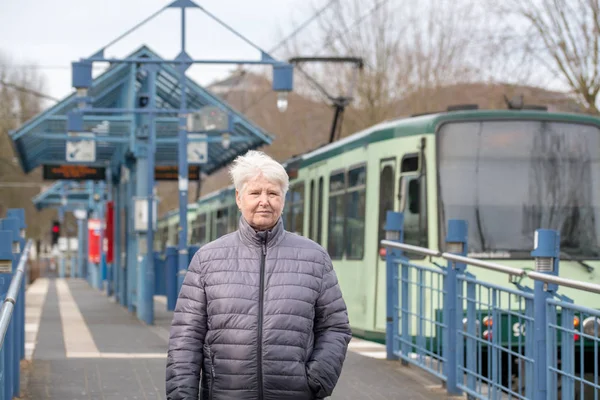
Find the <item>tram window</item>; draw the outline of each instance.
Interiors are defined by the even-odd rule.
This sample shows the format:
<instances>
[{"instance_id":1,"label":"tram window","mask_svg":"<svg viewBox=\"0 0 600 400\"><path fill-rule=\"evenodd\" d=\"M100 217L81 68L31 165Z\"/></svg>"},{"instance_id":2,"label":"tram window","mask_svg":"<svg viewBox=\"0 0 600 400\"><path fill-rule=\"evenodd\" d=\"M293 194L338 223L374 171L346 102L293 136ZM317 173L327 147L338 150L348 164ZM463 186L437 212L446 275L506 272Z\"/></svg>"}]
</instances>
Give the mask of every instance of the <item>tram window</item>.
<instances>
[{"instance_id":1,"label":"tram window","mask_svg":"<svg viewBox=\"0 0 600 400\"><path fill-rule=\"evenodd\" d=\"M190 243L192 244L196 244L199 238L198 235L198 228L197 219L193 220L192 220L190 224L191 232L189 239Z\"/></svg>"},{"instance_id":2,"label":"tram window","mask_svg":"<svg viewBox=\"0 0 600 400\"><path fill-rule=\"evenodd\" d=\"M309 223L308 234L309 238L314 240L315 236L314 227L314 217L315 201L314 197L315 183L314 178L310 183L310 190L308 199L309 219Z\"/></svg>"},{"instance_id":3,"label":"tram window","mask_svg":"<svg viewBox=\"0 0 600 400\"><path fill-rule=\"evenodd\" d=\"M395 188L394 175L394 168L393 164L389 164L381 169L379 187L379 221L378 248L380 248L380 243L385 237L385 227L387 215L387 211L392 211L394 208L394 192Z\"/></svg>"},{"instance_id":4,"label":"tram window","mask_svg":"<svg viewBox=\"0 0 600 400\"><path fill-rule=\"evenodd\" d=\"M330 176L329 193L329 212L328 235L328 251L332 259L341 259L343 255L344 251L345 234L344 230L345 212L344 207L345 175L344 171Z\"/></svg>"},{"instance_id":5,"label":"tram window","mask_svg":"<svg viewBox=\"0 0 600 400\"><path fill-rule=\"evenodd\" d=\"M233 232L237 230L238 222L236 211L237 207L238 206L234 205L229 208L229 220L228 231L229 233Z\"/></svg>"},{"instance_id":6,"label":"tram window","mask_svg":"<svg viewBox=\"0 0 600 400\"><path fill-rule=\"evenodd\" d=\"M424 247L428 247L427 232L426 205L425 201L426 197L424 192L425 188L425 176L411 175L404 175L400 181L401 188L400 201L400 210L404 212L404 242L408 244Z\"/></svg>"},{"instance_id":7,"label":"tram window","mask_svg":"<svg viewBox=\"0 0 600 400\"><path fill-rule=\"evenodd\" d=\"M216 238L218 238L228 233L228 219L229 209L227 208L223 208L218 210L217 209L216 222Z\"/></svg>"},{"instance_id":8,"label":"tram window","mask_svg":"<svg viewBox=\"0 0 600 400\"><path fill-rule=\"evenodd\" d=\"M304 205L304 182L300 182L291 187L286 196L286 207L287 211L285 214L284 224L289 231L302 235L303 233Z\"/></svg>"},{"instance_id":9,"label":"tram window","mask_svg":"<svg viewBox=\"0 0 600 400\"><path fill-rule=\"evenodd\" d=\"M317 225L316 242L321 244L322 240L322 219L323 197L323 177L320 177L319 181L318 190L317 197L318 195L317 204Z\"/></svg>"},{"instance_id":10,"label":"tram window","mask_svg":"<svg viewBox=\"0 0 600 400\"><path fill-rule=\"evenodd\" d=\"M304 209L304 182L301 182L294 186L293 199L293 232L303 236Z\"/></svg>"},{"instance_id":11,"label":"tram window","mask_svg":"<svg viewBox=\"0 0 600 400\"><path fill-rule=\"evenodd\" d=\"M411 172L415 172L418 171L419 163L419 158L418 154L410 154L404 156L401 163L401 173Z\"/></svg>"},{"instance_id":12,"label":"tram window","mask_svg":"<svg viewBox=\"0 0 600 400\"><path fill-rule=\"evenodd\" d=\"M168 242L168 226L165 226L162 230L161 238L162 248L164 250L166 250L167 245L169 245ZM173 245L172 243L171 245Z\"/></svg>"},{"instance_id":13,"label":"tram window","mask_svg":"<svg viewBox=\"0 0 600 400\"><path fill-rule=\"evenodd\" d=\"M171 246L178 246L179 241L178 238L179 237L178 232L178 228L174 226L172 226L168 231L168 245Z\"/></svg>"},{"instance_id":14,"label":"tram window","mask_svg":"<svg viewBox=\"0 0 600 400\"><path fill-rule=\"evenodd\" d=\"M363 258L364 254L365 213L366 205L366 166L362 166L348 171L348 187L346 195L346 239L346 256L348 259L359 260Z\"/></svg>"},{"instance_id":15,"label":"tram window","mask_svg":"<svg viewBox=\"0 0 600 400\"><path fill-rule=\"evenodd\" d=\"M196 243L200 245L205 244L207 241L207 214L200 214L197 218L197 241Z\"/></svg>"}]
</instances>

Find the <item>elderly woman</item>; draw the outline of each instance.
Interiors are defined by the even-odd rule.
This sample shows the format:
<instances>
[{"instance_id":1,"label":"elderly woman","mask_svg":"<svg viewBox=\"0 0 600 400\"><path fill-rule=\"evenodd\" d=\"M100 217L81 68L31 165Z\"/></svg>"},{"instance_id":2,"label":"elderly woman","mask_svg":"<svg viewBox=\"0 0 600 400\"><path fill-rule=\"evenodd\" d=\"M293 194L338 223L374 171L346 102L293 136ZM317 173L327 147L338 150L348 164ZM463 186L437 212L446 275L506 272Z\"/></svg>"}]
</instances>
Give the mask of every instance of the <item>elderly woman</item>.
<instances>
[{"instance_id":1,"label":"elderly woman","mask_svg":"<svg viewBox=\"0 0 600 400\"><path fill-rule=\"evenodd\" d=\"M197 399L201 389L201 399L296 400L322 399L331 394L339 378L351 335L346 308L330 258L321 246L301 236L285 231L281 216L289 183L286 171L280 164L261 152L251 151L235 160L230 171L236 190L236 201L241 213L238 230L203 246L192 259L176 304L170 335L166 374L167 399Z\"/></svg>"}]
</instances>

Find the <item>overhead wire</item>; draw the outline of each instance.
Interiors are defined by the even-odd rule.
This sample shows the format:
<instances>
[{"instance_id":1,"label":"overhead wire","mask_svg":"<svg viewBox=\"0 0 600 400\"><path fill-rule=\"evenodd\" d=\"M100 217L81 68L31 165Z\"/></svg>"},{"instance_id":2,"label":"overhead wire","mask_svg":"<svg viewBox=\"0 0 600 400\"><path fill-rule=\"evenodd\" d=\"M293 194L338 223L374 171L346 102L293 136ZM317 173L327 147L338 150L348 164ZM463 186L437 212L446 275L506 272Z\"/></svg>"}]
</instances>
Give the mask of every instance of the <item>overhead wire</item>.
<instances>
[{"instance_id":1,"label":"overhead wire","mask_svg":"<svg viewBox=\"0 0 600 400\"><path fill-rule=\"evenodd\" d=\"M390 0L381 0L364 14L360 16L349 26L343 31L336 35L334 39L330 40L324 44L317 54L322 53L327 47L333 43L333 40L336 40L346 34L359 25L367 18L375 12L385 3ZM317 83L316 80L306 73L302 68L296 67L296 68L300 73L306 79L318 88L319 93L323 96L322 86ZM261 103L271 92L270 90L264 93L259 99L251 104L247 107L242 110L244 113ZM327 6L331 5L335 0L330 2ZM324 96L328 98L330 96Z\"/></svg>"},{"instance_id":2,"label":"overhead wire","mask_svg":"<svg viewBox=\"0 0 600 400\"><path fill-rule=\"evenodd\" d=\"M38 97L50 100L57 102L61 101L60 100L56 98L51 96L31 89L9 82L3 81L5 80L0 80L0 85L6 86L18 91L30 94L35 96Z\"/></svg>"}]
</instances>

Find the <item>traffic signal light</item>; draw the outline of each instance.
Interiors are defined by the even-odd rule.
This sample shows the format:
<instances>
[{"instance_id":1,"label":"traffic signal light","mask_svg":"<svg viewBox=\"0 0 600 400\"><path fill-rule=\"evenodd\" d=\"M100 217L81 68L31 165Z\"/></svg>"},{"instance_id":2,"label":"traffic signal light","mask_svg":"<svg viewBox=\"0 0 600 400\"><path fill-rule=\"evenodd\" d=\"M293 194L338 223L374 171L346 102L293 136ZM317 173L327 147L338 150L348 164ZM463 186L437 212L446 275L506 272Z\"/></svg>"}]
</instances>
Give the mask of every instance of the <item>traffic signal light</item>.
<instances>
[{"instance_id":1,"label":"traffic signal light","mask_svg":"<svg viewBox=\"0 0 600 400\"><path fill-rule=\"evenodd\" d=\"M51 234L51 241L52 245L56 245L60 236L60 222L58 221L54 221L53 224Z\"/></svg>"}]
</instances>

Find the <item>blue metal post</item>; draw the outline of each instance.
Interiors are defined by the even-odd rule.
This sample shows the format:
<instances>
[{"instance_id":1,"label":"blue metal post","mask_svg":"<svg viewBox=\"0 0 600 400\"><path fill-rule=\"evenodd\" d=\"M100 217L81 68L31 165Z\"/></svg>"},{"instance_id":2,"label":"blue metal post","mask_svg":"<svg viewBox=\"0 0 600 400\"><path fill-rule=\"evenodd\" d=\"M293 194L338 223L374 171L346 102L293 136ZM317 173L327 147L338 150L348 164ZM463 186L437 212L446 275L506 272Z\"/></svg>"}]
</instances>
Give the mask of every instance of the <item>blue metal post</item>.
<instances>
[{"instance_id":1,"label":"blue metal post","mask_svg":"<svg viewBox=\"0 0 600 400\"><path fill-rule=\"evenodd\" d=\"M166 259L167 281L167 311L174 311L178 295L178 285L177 264L178 260L177 255L177 247L173 246L168 246L166 249Z\"/></svg>"},{"instance_id":2,"label":"blue metal post","mask_svg":"<svg viewBox=\"0 0 600 400\"><path fill-rule=\"evenodd\" d=\"M9 331L11 340L5 344L11 347L9 364L10 375L10 379L6 381L6 386L12 386L10 392L12 396L18 396L20 391L20 347L22 346L19 340L20 324L20 317L15 306L12 315L7 335ZM18 219L14 218L5 218L0 221L0 229L12 232L12 272L11 279L15 275L18 265L20 252L19 229L20 224ZM13 397L7 397L10 399Z\"/></svg>"},{"instance_id":3,"label":"blue metal post","mask_svg":"<svg viewBox=\"0 0 600 400\"><path fill-rule=\"evenodd\" d=\"M78 231L78 267L78 276L81 278L85 278L84 273L84 242L86 239L85 219L77 219Z\"/></svg>"},{"instance_id":4,"label":"blue metal post","mask_svg":"<svg viewBox=\"0 0 600 400\"><path fill-rule=\"evenodd\" d=\"M129 303L129 289L128 285L127 272L131 268L129 252L131 238L130 234L131 228L131 199L133 195L131 192L131 173L128 165L124 170L125 176L122 183L123 187L121 191L121 206L124 210L124 217L122 223L126 225L123 228L125 235L125 243L122 244L125 257L121 259L123 263L119 269L119 287L121 291L121 305L124 307L128 307Z\"/></svg>"},{"instance_id":5,"label":"blue metal post","mask_svg":"<svg viewBox=\"0 0 600 400\"><path fill-rule=\"evenodd\" d=\"M409 357L411 350L410 324L409 323L412 317L410 312L411 308L410 299L410 287L409 280L410 266L406 263L401 264L401 270L400 305L399 310L401 313L401 336L402 340L400 348L400 351L403 357ZM408 361L403 358L401 362L404 365L408 365ZM397 345L395 341L394 346L394 351L396 354Z\"/></svg>"},{"instance_id":6,"label":"blue metal post","mask_svg":"<svg viewBox=\"0 0 600 400\"><path fill-rule=\"evenodd\" d=\"M154 167L155 151L154 147L155 137L155 128L154 115L150 112L145 118L144 129L147 128L148 133L146 155L140 165L146 168L145 173L140 172L138 176L138 196L147 198L147 229L145 233L145 239L142 234L139 241L146 240L145 260L140 264L138 278L138 298L137 317L148 324L154 324L154 288L155 284L154 269L154 255L153 251L154 231L153 221L154 217ZM158 70L158 66L154 65L145 65L144 67L148 72L145 84L145 90L148 96L148 105L150 109L154 109L156 104L156 77Z\"/></svg>"},{"instance_id":7,"label":"blue metal post","mask_svg":"<svg viewBox=\"0 0 600 400\"><path fill-rule=\"evenodd\" d=\"M178 138L178 157L179 191L179 235L178 249L179 253L178 270L178 292L181 287L188 265L187 232L187 214L188 192L188 173L187 150L187 143L186 116L183 112L187 107L187 100L186 93L187 87L186 83L185 72L190 65L180 64L176 66L179 70L179 87L181 91L180 104ZM181 50L180 57L185 57L185 16L186 8L181 8Z\"/></svg>"},{"instance_id":8,"label":"blue metal post","mask_svg":"<svg viewBox=\"0 0 600 400\"><path fill-rule=\"evenodd\" d=\"M135 192L135 185L138 179L138 171L139 167L137 163L130 168L130 181L128 190L129 198L128 197L129 207L129 211L128 215L129 225L128 233L129 237L128 246L128 258L126 275L127 283L127 303L129 312L134 312L136 307L137 299L136 279L138 262L137 253L138 249L137 236L134 229L134 206L133 195Z\"/></svg>"},{"instance_id":9,"label":"blue metal post","mask_svg":"<svg viewBox=\"0 0 600 400\"><path fill-rule=\"evenodd\" d=\"M114 294L117 301L120 302L120 284L119 279L120 275L119 273L121 266L121 245L120 237L122 220L121 222L121 184L117 183L114 188L114 202L113 209L114 219L113 217L114 225L113 256L112 283Z\"/></svg>"},{"instance_id":10,"label":"blue metal post","mask_svg":"<svg viewBox=\"0 0 600 400\"><path fill-rule=\"evenodd\" d=\"M476 316L476 285L472 282L467 282L467 294L466 296L468 300L467 305L467 332L474 337L478 337L478 323ZM466 341L466 368L469 372L467 379L467 387L471 390L476 390L476 378L475 374L477 362L476 347L476 340L470 337ZM467 272L465 274L471 278L475 277Z\"/></svg>"},{"instance_id":11,"label":"blue metal post","mask_svg":"<svg viewBox=\"0 0 600 400\"><path fill-rule=\"evenodd\" d=\"M563 332L561 336L561 363L560 368L563 373L561 379L562 395L574 393L575 389L575 381L572 376L575 376L575 359L573 342L575 344L574 335L570 333ZM562 307L561 312L561 326L566 330L574 330L574 313L573 309L566 307ZM563 301L572 303L572 300L567 298L563 298ZM556 345L556 343L548 343L548 346ZM549 308L550 310L554 311L555 307ZM552 365L557 366L556 362Z\"/></svg>"},{"instance_id":12,"label":"blue metal post","mask_svg":"<svg viewBox=\"0 0 600 400\"><path fill-rule=\"evenodd\" d=\"M397 340L399 325L399 309L398 304L399 300L398 289L398 260L402 255L401 250L389 246L386 250L386 286L387 290L386 297L386 358L389 360L397 360L398 356L395 351L397 347L395 344ZM403 242L403 227L404 217L403 213L391 211L387 211L385 228L386 234L386 240L397 242Z\"/></svg>"},{"instance_id":13,"label":"blue metal post","mask_svg":"<svg viewBox=\"0 0 600 400\"><path fill-rule=\"evenodd\" d=\"M112 297L114 288L112 275L114 270L115 256L114 246L115 242L114 238L115 226L115 217L116 211L114 201L112 210L113 212L111 232L106 231L107 251L105 255L106 281L106 293L108 297ZM106 172L107 176L107 200L106 207L108 203L113 201L113 190L112 169L108 167ZM109 239L113 244L113 258L112 262L108 263L108 243Z\"/></svg>"},{"instance_id":14,"label":"blue metal post","mask_svg":"<svg viewBox=\"0 0 600 400\"><path fill-rule=\"evenodd\" d=\"M539 281L534 281L534 298L533 302L534 314L533 328L534 326L533 349L534 371L533 379L528 381L533 383L533 400L543 400L547 399L547 376L548 372L547 363L546 331L547 327L547 317L546 313L547 301L557 289L556 285L549 285ZM535 268L537 272L558 276L558 266L560 250L560 236L558 231L543 229L538 229L535 233L535 249L531 252L531 256L535 258Z\"/></svg>"},{"instance_id":15,"label":"blue metal post","mask_svg":"<svg viewBox=\"0 0 600 400\"><path fill-rule=\"evenodd\" d=\"M99 290L103 291L103 285L104 277L103 271L105 271L105 263L104 240L104 233L106 225L105 220L105 206L106 204L104 200L105 182L101 181L98 183L99 191L98 189L100 199L97 203L98 217L100 221L100 238L99 240L100 244L99 248L100 256L100 262L96 270L96 278L95 287Z\"/></svg>"},{"instance_id":16,"label":"blue metal post","mask_svg":"<svg viewBox=\"0 0 600 400\"><path fill-rule=\"evenodd\" d=\"M0 299L3 303L9 288L12 276L12 267L13 257L12 250L13 234L12 230L6 230L0 225ZM12 330L9 324L2 347L2 362L0 365L0 395L4 399L11 399L13 385L9 384L12 380L11 367L15 349L12 334Z\"/></svg>"},{"instance_id":17,"label":"blue metal post","mask_svg":"<svg viewBox=\"0 0 600 400\"><path fill-rule=\"evenodd\" d=\"M65 278L66 270L66 257L62 250L59 249L60 266L59 267L59 277L64 279ZM63 226L63 231L62 235L67 232L64 226L64 211L63 207L58 208L59 221L62 228Z\"/></svg>"},{"instance_id":18,"label":"blue metal post","mask_svg":"<svg viewBox=\"0 0 600 400\"><path fill-rule=\"evenodd\" d=\"M27 268L25 265L25 272L24 281L20 288L19 297L21 299L17 306L20 317L21 324L20 325L20 359L24 359L25 355L25 306L26 302L25 293L25 287L28 283L29 276ZM27 225L25 219L25 210L22 208L7 209L7 217L17 218L19 222L19 226L20 232L19 237L21 253L22 255L25 248L26 242L25 238Z\"/></svg>"},{"instance_id":19,"label":"blue metal post","mask_svg":"<svg viewBox=\"0 0 600 400\"><path fill-rule=\"evenodd\" d=\"M458 280L457 276L465 271L466 265L448 261L447 272L444 282L445 290L444 308L443 312L444 316L444 323L446 327L443 337L442 351L446 360L444 364L445 374L447 378L446 383L446 388L449 395L458 395L462 392L457 388L458 378L458 363L457 354L462 357L463 352L457 353L457 349L458 337L457 330L459 326L462 330L462 324L458 321L462 321L462 303L459 298L458 284ZM463 220L448 220L448 230L446 238L446 250L450 253L465 256L467 249L467 222Z\"/></svg>"},{"instance_id":20,"label":"blue metal post","mask_svg":"<svg viewBox=\"0 0 600 400\"><path fill-rule=\"evenodd\" d=\"M71 253L71 258L70 262L71 268L70 273L71 271L70 277L72 278L76 278L76 273L77 267L76 269L77 264L76 260L76 256L73 250Z\"/></svg>"}]
</instances>

